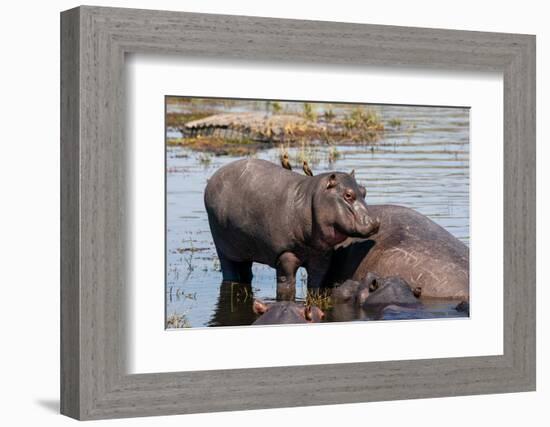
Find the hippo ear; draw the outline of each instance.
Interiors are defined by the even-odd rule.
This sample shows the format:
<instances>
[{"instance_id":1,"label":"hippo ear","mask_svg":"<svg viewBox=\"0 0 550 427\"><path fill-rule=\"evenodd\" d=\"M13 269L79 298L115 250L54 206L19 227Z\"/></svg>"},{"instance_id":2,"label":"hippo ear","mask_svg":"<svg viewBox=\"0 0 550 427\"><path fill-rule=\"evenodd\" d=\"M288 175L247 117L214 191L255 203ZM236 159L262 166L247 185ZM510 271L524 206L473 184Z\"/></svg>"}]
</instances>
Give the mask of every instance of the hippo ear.
<instances>
[{"instance_id":1,"label":"hippo ear","mask_svg":"<svg viewBox=\"0 0 550 427\"><path fill-rule=\"evenodd\" d=\"M325 315L323 311L322 310L318 308L318 311L319 319L324 319Z\"/></svg>"},{"instance_id":2,"label":"hippo ear","mask_svg":"<svg viewBox=\"0 0 550 427\"><path fill-rule=\"evenodd\" d=\"M336 186L336 176L334 173L329 176L327 185L327 189L330 189Z\"/></svg>"},{"instance_id":3,"label":"hippo ear","mask_svg":"<svg viewBox=\"0 0 550 427\"><path fill-rule=\"evenodd\" d=\"M254 313L260 315L265 313L268 309L267 305L262 301L260 300L255 299L253 302L253 309Z\"/></svg>"},{"instance_id":4,"label":"hippo ear","mask_svg":"<svg viewBox=\"0 0 550 427\"><path fill-rule=\"evenodd\" d=\"M350 176L355 179L355 169L352 169L351 173L350 171Z\"/></svg>"},{"instance_id":5,"label":"hippo ear","mask_svg":"<svg viewBox=\"0 0 550 427\"><path fill-rule=\"evenodd\" d=\"M304 316L307 322L312 320L312 311L311 306L306 306L304 309Z\"/></svg>"},{"instance_id":6,"label":"hippo ear","mask_svg":"<svg viewBox=\"0 0 550 427\"><path fill-rule=\"evenodd\" d=\"M362 197L363 198L367 197L366 196L366 188L364 186L360 185L359 186L359 190Z\"/></svg>"},{"instance_id":7,"label":"hippo ear","mask_svg":"<svg viewBox=\"0 0 550 427\"><path fill-rule=\"evenodd\" d=\"M324 313L321 309L316 306L311 306L310 309L310 321L318 323L319 322L324 318Z\"/></svg>"}]
</instances>

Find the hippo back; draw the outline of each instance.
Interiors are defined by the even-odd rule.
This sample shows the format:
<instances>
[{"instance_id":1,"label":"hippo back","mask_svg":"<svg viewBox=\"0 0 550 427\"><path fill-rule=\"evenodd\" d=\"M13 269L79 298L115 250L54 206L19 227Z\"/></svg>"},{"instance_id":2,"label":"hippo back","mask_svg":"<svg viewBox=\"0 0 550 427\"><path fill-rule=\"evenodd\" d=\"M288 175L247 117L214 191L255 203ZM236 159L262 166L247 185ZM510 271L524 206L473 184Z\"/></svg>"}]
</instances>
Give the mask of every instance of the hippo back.
<instances>
[{"instance_id":1,"label":"hippo back","mask_svg":"<svg viewBox=\"0 0 550 427\"><path fill-rule=\"evenodd\" d=\"M205 191L205 204L213 237L219 250L236 261L255 261L274 266L277 257L288 245L287 240L288 234L280 230L288 230L290 219L286 212L286 207L292 202L296 187L305 177L264 160L252 159L245 159L233 162L218 169L208 181Z\"/></svg>"},{"instance_id":2,"label":"hippo back","mask_svg":"<svg viewBox=\"0 0 550 427\"><path fill-rule=\"evenodd\" d=\"M409 208L391 205L369 205L369 213L380 218L380 227L378 233L365 240L353 239L349 245L336 250L331 264L331 270L327 276L326 285L350 279L361 281L371 271L383 276L400 276L413 288L420 286L422 297L467 299L469 295L469 250L467 246L443 228L425 216Z\"/></svg>"}]
</instances>

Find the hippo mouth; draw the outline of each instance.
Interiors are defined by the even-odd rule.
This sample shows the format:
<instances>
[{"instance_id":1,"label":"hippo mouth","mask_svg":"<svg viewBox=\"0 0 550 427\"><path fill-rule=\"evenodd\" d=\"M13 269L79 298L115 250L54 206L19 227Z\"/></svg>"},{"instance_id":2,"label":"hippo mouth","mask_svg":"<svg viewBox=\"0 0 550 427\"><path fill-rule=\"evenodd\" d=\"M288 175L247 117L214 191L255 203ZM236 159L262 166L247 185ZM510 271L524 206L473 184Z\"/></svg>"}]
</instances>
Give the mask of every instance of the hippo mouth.
<instances>
[{"instance_id":1,"label":"hippo mouth","mask_svg":"<svg viewBox=\"0 0 550 427\"><path fill-rule=\"evenodd\" d=\"M359 229L355 226L352 232L342 230L338 225L334 225L334 240L337 242L334 244L338 244L351 237L354 238L367 238L378 232L379 228L379 221L375 220L371 220L366 224Z\"/></svg>"},{"instance_id":2,"label":"hippo mouth","mask_svg":"<svg viewBox=\"0 0 550 427\"><path fill-rule=\"evenodd\" d=\"M373 219L367 215L360 217L354 212L354 222L353 231L345 234L349 237L367 238L378 232L380 224L379 218Z\"/></svg>"},{"instance_id":3,"label":"hippo mouth","mask_svg":"<svg viewBox=\"0 0 550 427\"><path fill-rule=\"evenodd\" d=\"M378 232L380 224L380 222L378 218L374 220L370 219L367 224L364 225L364 229L358 230L356 230L358 235L352 237L360 237L367 238Z\"/></svg>"},{"instance_id":4,"label":"hippo mouth","mask_svg":"<svg viewBox=\"0 0 550 427\"><path fill-rule=\"evenodd\" d=\"M370 217L367 213L359 212L351 206L347 206L353 217L353 223L352 232L347 234L348 237L365 238L369 237L377 232L379 228L380 222L378 218L374 219Z\"/></svg>"},{"instance_id":5,"label":"hippo mouth","mask_svg":"<svg viewBox=\"0 0 550 427\"><path fill-rule=\"evenodd\" d=\"M347 233L341 232L336 225L333 229L334 240L333 244L338 244L342 242L351 236Z\"/></svg>"}]
</instances>

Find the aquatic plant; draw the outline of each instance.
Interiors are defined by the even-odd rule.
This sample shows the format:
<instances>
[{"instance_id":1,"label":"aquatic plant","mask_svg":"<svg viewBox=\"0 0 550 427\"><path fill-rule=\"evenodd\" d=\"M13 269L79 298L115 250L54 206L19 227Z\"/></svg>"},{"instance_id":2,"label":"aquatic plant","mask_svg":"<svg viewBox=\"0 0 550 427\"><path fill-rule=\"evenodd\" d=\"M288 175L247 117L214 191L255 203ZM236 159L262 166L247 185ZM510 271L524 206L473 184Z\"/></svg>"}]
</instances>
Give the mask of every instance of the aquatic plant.
<instances>
[{"instance_id":1,"label":"aquatic plant","mask_svg":"<svg viewBox=\"0 0 550 427\"><path fill-rule=\"evenodd\" d=\"M309 289L306 294L306 306L316 306L322 310L328 310L332 305L332 301L330 297L331 293L330 290L317 290L313 291Z\"/></svg>"},{"instance_id":2,"label":"aquatic plant","mask_svg":"<svg viewBox=\"0 0 550 427\"><path fill-rule=\"evenodd\" d=\"M199 155L198 158L199 163L205 166L209 165L210 164L212 160L210 155L206 153L203 153Z\"/></svg>"},{"instance_id":3,"label":"aquatic plant","mask_svg":"<svg viewBox=\"0 0 550 427\"><path fill-rule=\"evenodd\" d=\"M323 115L326 122L331 122L335 117L336 116L332 109L326 109Z\"/></svg>"},{"instance_id":4,"label":"aquatic plant","mask_svg":"<svg viewBox=\"0 0 550 427\"><path fill-rule=\"evenodd\" d=\"M274 127L270 121L269 122L268 120L262 130L261 128L258 133L262 140L272 141L273 137L274 137L275 133Z\"/></svg>"},{"instance_id":5,"label":"aquatic plant","mask_svg":"<svg viewBox=\"0 0 550 427\"><path fill-rule=\"evenodd\" d=\"M288 152L289 144L286 144L282 143L278 145L279 157L283 157L286 153L288 156Z\"/></svg>"},{"instance_id":6,"label":"aquatic plant","mask_svg":"<svg viewBox=\"0 0 550 427\"><path fill-rule=\"evenodd\" d=\"M231 282L231 287L232 303L234 302L241 303L246 301L252 298L253 296L249 289L249 285L244 284L236 282Z\"/></svg>"},{"instance_id":7,"label":"aquatic plant","mask_svg":"<svg viewBox=\"0 0 550 427\"><path fill-rule=\"evenodd\" d=\"M352 112L344 117L343 124L346 129L350 131L353 130L383 130L384 128L380 117L377 112L373 109L366 109L362 107L355 107Z\"/></svg>"},{"instance_id":8,"label":"aquatic plant","mask_svg":"<svg viewBox=\"0 0 550 427\"><path fill-rule=\"evenodd\" d=\"M313 105L309 103L304 103L303 106L303 116L307 119L311 121L313 121L316 119L315 110Z\"/></svg>"},{"instance_id":9,"label":"aquatic plant","mask_svg":"<svg viewBox=\"0 0 550 427\"><path fill-rule=\"evenodd\" d=\"M181 328L188 328L192 327L192 326L187 318L185 314L175 314L175 313L166 318L166 328L168 329Z\"/></svg>"},{"instance_id":10,"label":"aquatic plant","mask_svg":"<svg viewBox=\"0 0 550 427\"><path fill-rule=\"evenodd\" d=\"M253 154L257 151L259 147L266 148L271 147L270 143L260 142L254 140L249 137L245 136L241 138L225 138L218 136L196 136L198 137L176 138L167 140L167 145L172 146L179 146L189 148L195 151L203 152L217 156L223 155L238 156L244 156ZM210 163L204 158L206 162L202 164Z\"/></svg>"},{"instance_id":11,"label":"aquatic plant","mask_svg":"<svg viewBox=\"0 0 550 427\"><path fill-rule=\"evenodd\" d=\"M181 259L185 262L186 266L187 264L187 269L189 273L193 271L194 271L193 258L193 256L195 252L193 242L190 238L189 243L190 243L189 256L186 256Z\"/></svg>"},{"instance_id":12,"label":"aquatic plant","mask_svg":"<svg viewBox=\"0 0 550 427\"><path fill-rule=\"evenodd\" d=\"M185 139L186 138L167 138L166 143L169 146L179 146L184 145Z\"/></svg>"},{"instance_id":13,"label":"aquatic plant","mask_svg":"<svg viewBox=\"0 0 550 427\"><path fill-rule=\"evenodd\" d=\"M220 261L218 257L214 257L213 260L212 270L217 272L221 272L221 265Z\"/></svg>"},{"instance_id":14,"label":"aquatic plant","mask_svg":"<svg viewBox=\"0 0 550 427\"><path fill-rule=\"evenodd\" d=\"M282 106L279 102L275 101L273 102L272 102L270 106L271 106L271 111L275 114L277 114L281 112L282 110Z\"/></svg>"},{"instance_id":15,"label":"aquatic plant","mask_svg":"<svg viewBox=\"0 0 550 427\"><path fill-rule=\"evenodd\" d=\"M216 113L211 110L209 111L205 111L185 113L167 113L165 119L165 125L168 127L180 127L184 126L188 122L205 118Z\"/></svg>"},{"instance_id":16,"label":"aquatic plant","mask_svg":"<svg viewBox=\"0 0 550 427\"><path fill-rule=\"evenodd\" d=\"M188 293L184 294L184 298L187 299L195 301L197 300L197 296L195 291L194 293Z\"/></svg>"},{"instance_id":17,"label":"aquatic plant","mask_svg":"<svg viewBox=\"0 0 550 427\"><path fill-rule=\"evenodd\" d=\"M388 120L388 125L392 127L399 127L403 124L402 123L401 119L395 118Z\"/></svg>"},{"instance_id":18,"label":"aquatic plant","mask_svg":"<svg viewBox=\"0 0 550 427\"><path fill-rule=\"evenodd\" d=\"M193 253L190 254L192 255L184 257L183 259L185 262L187 266L187 270L190 272L194 271L193 258Z\"/></svg>"},{"instance_id":19,"label":"aquatic plant","mask_svg":"<svg viewBox=\"0 0 550 427\"><path fill-rule=\"evenodd\" d=\"M299 151L295 152L294 160L297 163L302 165L305 160L309 165L318 164L320 160L318 150L314 149L312 143L308 140L302 139Z\"/></svg>"},{"instance_id":20,"label":"aquatic plant","mask_svg":"<svg viewBox=\"0 0 550 427\"><path fill-rule=\"evenodd\" d=\"M327 153L328 162L331 163L332 163L342 156L335 145L330 145L330 146Z\"/></svg>"}]
</instances>

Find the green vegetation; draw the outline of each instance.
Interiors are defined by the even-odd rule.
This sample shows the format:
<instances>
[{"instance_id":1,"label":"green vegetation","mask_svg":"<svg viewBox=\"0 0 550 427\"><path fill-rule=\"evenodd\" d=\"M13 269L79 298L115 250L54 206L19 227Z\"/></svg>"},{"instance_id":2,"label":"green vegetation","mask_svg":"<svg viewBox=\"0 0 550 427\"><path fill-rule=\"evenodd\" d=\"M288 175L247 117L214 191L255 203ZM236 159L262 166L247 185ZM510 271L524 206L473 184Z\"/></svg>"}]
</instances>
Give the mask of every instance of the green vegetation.
<instances>
[{"instance_id":1,"label":"green vegetation","mask_svg":"<svg viewBox=\"0 0 550 427\"><path fill-rule=\"evenodd\" d=\"M166 127L182 127L187 123L195 120L199 120L212 115L214 113L210 111L199 111L201 112L185 113L166 113Z\"/></svg>"},{"instance_id":2,"label":"green vegetation","mask_svg":"<svg viewBox=\"0 0 550 427\"><path fill-rule=\"evenodd\" d=\"M210 155L206 153L203 153L199 155L198 158L199 163L205 166L209 165L210 164L212 160Z\"/></svg>"},{"instance_id":3,"label":"green vegetation","mask_svg":"<svg viewBox=\"0 0 550 427\"><path fill-rule=\"evenodd\" d=\"M214 271L221 272L221 262L220 264L219 258L215 257L213 260L212 270Z\"/></svg>"},{"instance_id":4,"label":"green vegetation","mask_svg":"<svg viewBox=\"0 0 550 427\"><path fill-rule=\"evenodd\" d=\"M303 116L307 119L311 121L315 121L316 119L315 109L313 105L310 103L304 103L303 106Z\"/></svg>"},{"instance_id":5,"label":"green vegetation","mask_svg":"<svg viewBox=\"0 0 550 427\"><path fill-rule=\"evenodd\" d=\"M310 165L318 164L320 160L319 156L319 152L313 147L312 143L308 140L301 140L301 146L300 150L296 152L294 157L295 163L299 164L300 170L304 160Z\"/></svg>"},{"instance_id":6,"label":"green vegetation","mask_svg":"<svg viewBox=\"0 0 550 427\"><path fill-rule=\"evenodd\" d=\"M399 127L403 124L402 123L401 119L395 118L388 120L388 125L391 127Z\"/></svg>"},{"instance_id":7,"label":"green vegetation","mask_svg":"<svg viewBox=\"0 0 550 427\"><path fill-rule=\"evenodd\" d=\"M195 250L191 250L188 256L185 256L182 258L183 260L187 266L187 270L190 274L194 270L195 266L194 268L193 259L194 251ZM191 249L195 248L194 247L193 242L194 241L190 240L190 245Z\"/></svg>"},{"instance_id":8,"label":"green vegetation","mask_svg":"<svg viewBox=\"0 0 550 427\"><path fill-rule=\"evenodd\" d=\"M334 145L330 145L328 152L328 162L331 163L337 160L341 155L336 146Z\"/></svg>"},{"instance_id":9,"label":"green vegetation","mask_svg":"<svg viewBox=\"0 0 550 427\"><path fill-rule=\"evenodd\" d=\"M175 328L188 328L192 327L192 326L189 321L184 314L173 314L167 318L166 321L166 328L170 329Z\"/></svg>"},{"instance_id":10,"label":"green vegetation","mask_svg":"<svg viewBox=\"0 0 550 427\"><path fill-rule=\"evenodd\" d=\"M234 139L236 138L225 138L218 136L202 136L200 135L196 137L180 138L171 138L167 140L167 145L172 146L179 146L192 149L196 151L207 153L217 156L223 155L238 156L246 156L254 154L261 146L267 148L273 146L268 143L257 142L249 138ZM198 159L202 164L206 165L210 163L212 157L208 156L210 161L205 157Z\"/></svg>"},{"instance_id":11,"label":"green vegetation","mask_svg":"<svg viewBox=\"0 0 550 427\"><path fill-rule=\"evenodd\" d=\"M336 116L332 109L328 109L327 111L326 109L323 115L326 122L331 122Z\"/></svg>"},{"instance_id":12,"label":"green vegetation","mask_svg":"<svg viewBox=\"0 0 550 427\"><path fill-rule=\"evenodd\" d=\"M295 150L291 153L289 152L290 144L279 144L279 159L283 157L284 154L287 154L292 160L290 164L298 170L301 170L303 162L306 161L310 166L317 164L321 161L321 154L322 150L317 149L315 145L308 140L303 139L305 140L301 140L301 145L299 150Z\"/></svg>"},{"instance_id":13,"label":"green vegetation","mask_svg":"<svg viewBox=\"0 0 550 427\"><path fill-rule=\"evenodd\" d=\"M192 293L185 293L182 288L177 287L175 293L173 293L173 286L170 286L168 293L171 298L173 294L177 299L183 298L184 299L196 301L197 300L197 296L196 292Z\"/></svg>"},{"instance_id":14,"label":"green vegetation","mask_svg":"<svg viewBox=\"0 0 550 427\"><path fill-rule=\"evenodd\" d=\"M303 110L293 113L279 114L286 108L286 104L278 101L263 101L257 106L264 109L263 114L247 116L245 111L241 118L238 113L231 113L236 117L211 118L212 125L205 124L190 129L184 128L187 122L220 113L225 104L221 101L217 104L198 104L194 106L195 101L191 100L184 106L189 106L189 112L167 113L166 118L167 127L173 131L181 130L181 137L167 137L167 146L180 146L202 153L208 153L213 156L227 155L232 156L251 156L261 149L268 149L279 143L288 144L302 148L297 154L296 160L301 164L304 160L311 164L319 163L319 151L311 147L318 145L327 144L331 146L328 156L329 163L335 161L340 155L334 145L341 143L374 143L383 136L384 124L376 108L361 106L346 106L344 115L336 114L329 103L319 115L314 103L297 103L296 107ZM199 156L198 161L205 166L211 163L210 155ZM386 120L387 127L396 127L402 125L399 119Z\"/></svg>"},{"instance_id":15,"label":"green vegetation","mask_svg":"<svg viewBox=\"0 0 550 427\"><path fill-rule=\"evenodd\" d=\"M331 290L324 290L312 291L308 290L306 294L306 306L316 306L322 310L327 310L332 306L332 302L330 297L331 295Z\"/></svg>"},{"instance_id":16,"label":"green vegetation","mask_svg":"<svg viewBox=\"0 0 550 427\"><path fill-rule=\"evenodd\" d=\"M362 131L375 131L384 130L384 127L381 121L379 114L373 109L365 109L362 107L355 107L350 114L345 116L343 123L344 127L349 131L357 130Z\"/></svg>"},{"instance_id":17,"label":"green vegetation","mask_svg":"<svg viewBox=\"0 0 550 427\"><path fill-rule=\"evenodd\" d=\"M279 102L275 101L271 103L271 111L275 114L279 114L282 110L282 106Z\"/></svg>"}]
</instances>

